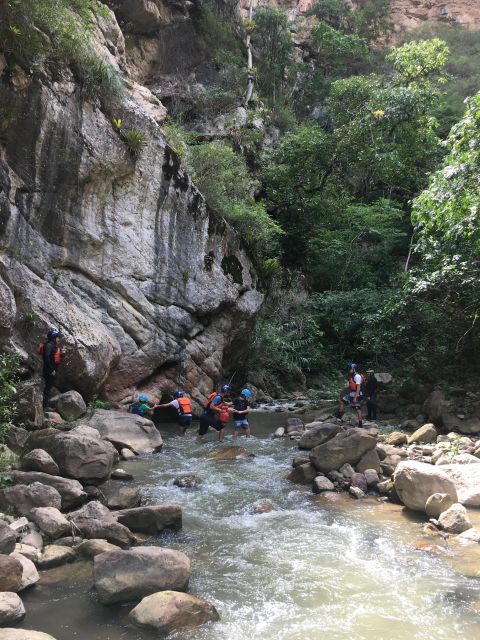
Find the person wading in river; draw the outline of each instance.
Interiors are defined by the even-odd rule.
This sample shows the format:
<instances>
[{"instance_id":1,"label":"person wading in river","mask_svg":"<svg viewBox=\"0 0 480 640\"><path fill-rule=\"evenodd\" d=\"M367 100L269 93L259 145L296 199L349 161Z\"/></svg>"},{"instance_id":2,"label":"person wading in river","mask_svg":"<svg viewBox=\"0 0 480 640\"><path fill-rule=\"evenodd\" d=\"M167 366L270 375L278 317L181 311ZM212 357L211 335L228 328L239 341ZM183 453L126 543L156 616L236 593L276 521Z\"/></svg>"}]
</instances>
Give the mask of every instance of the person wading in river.
<instances>
[{"instance_id":1,"label":"person wading in river","mask_svg":"<svg viewBox=\"0 0 480 640\"><path fill-rule=\"evenodd\" d=\"M251 409L249 402L252 397L252 393L246 388L241 391L240 397L235 399L233 403L234 425L233 438L236 439L239 433L240 429L244 430L246 437L250 437L251 433L249 424L248 415Z\"/></svg>"},{"instance_id":2,"label":"person wading in river","mask_svg":"<svg viewBox=\"0 0 480 640\"><path fill-rule=\"evenodd\" d=\"M191 401L186 395L184 391L176 391L174 394L174 400L167 403L155 405L154 409L173 407L177 410L178 416L178 434L182 437L186 436L187 428L191 425L192 419Z\"/></svg>"},{"instance_id":3,"label":"person wading in river","mask_svg":"<svg viewBox=\"0 0 480 640\"><path fill-rule=\"evenodd\" d=\"M61 350L58 344L60 339L62 338L62 334L56 329L51 329L47 334L47 340L38 347L38 353L42 356L43 362L44 391L43 394L43 410L47 412L54 411L49 405L50 394L56 380L58 368L61 361Z\"/></svg>"},{"instance_id":4,"label":"person wading in river","mask_svg":"<svg viewBox=\"0 0 480 640\"><path fill-rule=\"evenodd\" d=\"M358 365L354 363L348 364L349 375L346 392L340 399L338 408L335 414L336 417L341 419L345 411L345 405L349 405L356 412L358 420L358 426L363 428L363 419L361 407L361 400L363 396L362 389L362 385L364 382L364 376L358 372Z\"/></svg>"},{"instance_id":5,"label":"person wading in river","mask_svg":"<svg viewBox=\"0 0 480 640\"><path fill-rule=\"evenodd\" d=\"M219 419L220 413L225 410L224 406L227 398L229 397L231 390L230 385L223 385L219 393L215 392L211 393L204 405L204 409L200 417L200 425L197 437L198 440L203 440L210 427L219 432L219 441L223 441L225 433L225 426Z\"/></svg>"}]
</instances>

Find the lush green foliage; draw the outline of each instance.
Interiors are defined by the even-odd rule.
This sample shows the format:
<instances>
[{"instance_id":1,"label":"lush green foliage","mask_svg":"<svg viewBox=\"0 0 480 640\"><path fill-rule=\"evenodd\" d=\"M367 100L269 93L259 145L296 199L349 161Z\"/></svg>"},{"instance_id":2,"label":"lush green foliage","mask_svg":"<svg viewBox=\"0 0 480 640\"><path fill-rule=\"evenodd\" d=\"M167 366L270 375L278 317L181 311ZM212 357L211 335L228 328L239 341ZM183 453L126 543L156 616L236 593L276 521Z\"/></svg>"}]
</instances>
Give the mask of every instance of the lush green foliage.
<instances>
[{"instance_id":1,"label":"lush green foliage","mask_svg":"<svg viewBox=\"0 0 480 640\"><path fill-rule=\"evenodd\" d=\"M237 153L228 145L217 143L202 143L189 147L186 161L196 184L199 188L213 212L229 221L239 232L258 258L268 257L275 248L277 239L282 230L267 213L263 204L254 200L253 195L256 187L243 156Z\"/></svg>"},{"instance_id":2,"label":"lush green foliage","mask_svg":"<svg viewBox=\"0 0 480 640\"><path fill-rule=\"evenodd\" d=\"M17 374L19 363L18 357L7 354L0 354L0 445L5 442L6 435L12 427L16 409L15 394L16 396L16 385L18 381Z\"/></svg>"},{"instance_id":3,"label":"lush green foliage","mask_svg":"<svg viewBox=\"0 0 480 640\"><path fill-rule=\"evenodd\" d=\"M9 59L29 69L34 69L44 60L62 60L71 63L89 95L110 98L118 96L123 92L123 85L119 75L106 63L93 53L90 43L90 35L95 22L95 13L108 15L108 9L97 0L7 0L1 5L0 34L0 46Z\"/></svg>"}]
</instances>

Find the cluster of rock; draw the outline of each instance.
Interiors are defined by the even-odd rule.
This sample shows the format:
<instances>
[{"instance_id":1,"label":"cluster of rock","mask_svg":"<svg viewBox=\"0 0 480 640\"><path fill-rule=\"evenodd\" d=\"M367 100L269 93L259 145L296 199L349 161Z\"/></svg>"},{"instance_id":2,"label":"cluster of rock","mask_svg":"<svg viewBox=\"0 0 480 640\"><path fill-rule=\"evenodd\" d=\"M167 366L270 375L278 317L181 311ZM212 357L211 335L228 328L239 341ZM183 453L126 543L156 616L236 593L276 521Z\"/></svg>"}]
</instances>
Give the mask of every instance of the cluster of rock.
<instances>
[{"instance_id":1,"label":"cluster of rock","mask_svg":"<svg viewBox=\"0 0 480 640\"><path fill-rule=\"evenodd\" d=\"M141 546L151 537L167 529L176 530L182 528L182 509L176 504L144 505L138 490L113 479L132 479L131 475L114 468L125 448L131 455L160 450L163 444L161 436L151 421L124 412L97 410L78 425L65 424L30 432L17 428L10 434L10 444L21 457L20 462L9 474L11 485L0 490L0 626L20 621L26 613L19 593L40 581L39 572L79 560L93 561L94 586L103 604L139 602L129 616L134 624L151 627L164 633L180 626L198 624L219 618L213 605L185 593L190 575L190 560L181 552L153 546ZM1 638L12 639L18 637L3 630Z\"/></svg>"},{"instance_id":2,"label":"cluster of rock","mask_svg":"<svg viewBox=\"0 0 480 640\"><path fill-rule=\"evenodd\" d=\"M288 419L285 432L297 440L299 449L309 451L308 457L296 457L293 461L293 470L287 477L290 481L302 484L311 484L314 493L348 490L353 497L361 498L369 494L384 496L413 510L425 513L431 519L428 526L430 532L440 531L461 536L465 540L480 541L480 531L473 530L465 507L480 507L480 440L474 436L463 436L457 433L439 434L433 423L427 423L409 435L399 430L382 436L374 426L361 429L340 422L314 422L304 426L299 419Z\"/></svg>"}]
</instances>

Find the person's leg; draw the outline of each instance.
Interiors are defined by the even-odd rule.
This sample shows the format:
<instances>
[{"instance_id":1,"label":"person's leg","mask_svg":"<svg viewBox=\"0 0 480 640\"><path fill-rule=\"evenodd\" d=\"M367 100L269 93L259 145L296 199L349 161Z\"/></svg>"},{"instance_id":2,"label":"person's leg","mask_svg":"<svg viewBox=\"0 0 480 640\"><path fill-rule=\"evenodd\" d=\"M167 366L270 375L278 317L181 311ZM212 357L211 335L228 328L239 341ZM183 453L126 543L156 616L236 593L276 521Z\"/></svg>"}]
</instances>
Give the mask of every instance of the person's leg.
<instances>
[{"instance_id":1,"label":"person's leg","mask_svg":"<svg viewBox=\"0 0 480 640\"><path fill-rule=\"evenodd\" d=\"M369 399L367 402L367 420L371 420L372 418L372 410L373 408L372 403Z\"/></svg>"},{"instance_id":2,"label":"person's leg","mask_svg":"<svg viewBox=\"0 0 480 640\"><path fill-rule=\"evenodd\" d=\"M363 419L362 410L360 406L358 406L357 405L356 410L358 421L358 425L359 427L363 427Z\"/></svg>"},{"instance_id":3,"label":"person's leg","mask_svg":"<svg viewBox=\"0 0 480 640\"><path fill-rule=\"evenodd\" d=\"M239 425L235 423L233 429L233 438L234 440L238 437L239 433L240 426Z\"/></svg>"},{"instance_id":4,"label":"person's leg","mask_svg":"<svg viewBox=\"0 0 480 640\"><path fill-rule=\"evenodd\" d=\"M372 418L375 422L377 419L377 405L376 398L372 403Z\"/></svg>"},{"instance_id":5,"label":"person's leg","mask_svg":"<svg viewBox=\"0 0 480 640\"><path fill-rule=\"evenodd\" d=\"M210 420L211 418L207 415L203 415L201 416L200 417L200 422L199 429L197 435L197 439L199 440L203 440L204 436L208 433L209 425L210 427Z\"/></svg>"},{"instance_id":6,"label":"person's leg","mask_svg":"<svg viewBox=\"0 0 480 640\"><path fill-rule=\"evenodd\" d=\"M219 426L221 427L219 431L219 440L221 443L224 439L225 435L225 426L226 425L222 424Z\"/></svg>"},{"instance_id":7,"label":"person's leg","mask_svg":"<svg viewBox=\"0 0 480 640\"><path fill-rule=\"evenodd\" d=\"M251 436L251 432L250 427L248 421L247 424L243 427L244 429L246 438L249 438Z\"/></svg>"}]
</instances>

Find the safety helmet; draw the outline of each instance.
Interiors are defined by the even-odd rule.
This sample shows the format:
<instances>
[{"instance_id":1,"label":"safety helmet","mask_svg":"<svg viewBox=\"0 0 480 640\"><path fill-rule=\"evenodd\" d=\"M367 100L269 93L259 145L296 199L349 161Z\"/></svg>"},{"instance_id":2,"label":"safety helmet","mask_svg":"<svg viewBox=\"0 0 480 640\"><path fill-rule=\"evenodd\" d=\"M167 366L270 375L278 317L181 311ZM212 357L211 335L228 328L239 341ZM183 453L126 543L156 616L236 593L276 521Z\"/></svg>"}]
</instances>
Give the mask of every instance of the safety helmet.
<instances>
[{"instance_id":1,"label":"safety helmet","mask_svg":"<svg viewBox=\"0 0 480 640\"><path fill-rule=\"evenodd\" d=\"M185 396L184 391L179 390L174 393L174 398L180 398Z\"/></svg>"},{"instance_id":2,"label":"safety helmet","mask_svg":"<svg viewBox=\"0 0 480 640\"><path fill-rule=\"evenodd\" d=\"M227 393L231 391L231 386L228 384L221 386L221 392L223 393Z\"/></svg>"},{"instance_id":3,"label":"safety helmet","mask_svg":"<svg viewBox=\"0 0 480 640\"><path fill-rule=\"evenodd\" d=\"M251 398L252 396L252 394L250 390L246 388L241 391L241 395L245 397L246 398Z\"/></svg>"},{"instance_id":4,"label":"safety helmet","mask_svg":"<svg viewBox=\"0 0 480 640\"><path fill-rule=\"evenodd\" d=\"M355 370L359 369L358 368L358 365L355 363L349 363L347 366L348 370L354 369Z\"/></svg>"},{"instance_id":5,"label":"safety helmet","mask_svg":"<svg viewBox=\"0 0 480 640\"><path fill-rule=\"evenodd\" d=\"M48 340L52 340L58 337L62 337L62 335L60 331L56 329L50 329L47 334L47 338Z\"/></svg>"},{"instance_id":6,"label":"safety helmet","mask_svg":"<svg viewBox=\"0 0 480 640\"><path fill-rule=\"evenodd\" d=\"M141 400L143 402L148 402L149 399L147 395L145 394L140 394L139 396L139 400Z\"/></svg>"}]
</instances>

